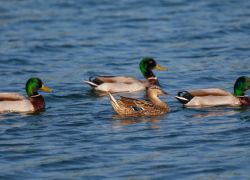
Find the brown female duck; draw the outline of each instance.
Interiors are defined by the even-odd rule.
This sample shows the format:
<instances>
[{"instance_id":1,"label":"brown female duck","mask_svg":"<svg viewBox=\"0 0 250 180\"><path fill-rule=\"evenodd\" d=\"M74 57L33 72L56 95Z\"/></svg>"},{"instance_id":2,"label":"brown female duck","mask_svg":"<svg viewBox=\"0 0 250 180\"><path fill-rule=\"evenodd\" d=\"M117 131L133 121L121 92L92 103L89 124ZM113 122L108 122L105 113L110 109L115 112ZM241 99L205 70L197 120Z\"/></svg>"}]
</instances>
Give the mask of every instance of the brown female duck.
<instances>
[{"instance_id":1,"label":"brown female duck","mask_svg":"<svg viewBox=\"0 0 250 180\"><path fill-rule=\"evenodd\" d=\"M147 89L147 95L151 102L143 100L119 96L122 98L120 100L115 98L109 93L110 97L110 101L113 108L116 113L120 115L144 115L148 116L153 115L159 115L164 114L171 111L168 105L160 100L157 96L157 95L170 96L170 95L162 90L159 86L155 85L150 85Z\"/></svg>"}]
</instances>

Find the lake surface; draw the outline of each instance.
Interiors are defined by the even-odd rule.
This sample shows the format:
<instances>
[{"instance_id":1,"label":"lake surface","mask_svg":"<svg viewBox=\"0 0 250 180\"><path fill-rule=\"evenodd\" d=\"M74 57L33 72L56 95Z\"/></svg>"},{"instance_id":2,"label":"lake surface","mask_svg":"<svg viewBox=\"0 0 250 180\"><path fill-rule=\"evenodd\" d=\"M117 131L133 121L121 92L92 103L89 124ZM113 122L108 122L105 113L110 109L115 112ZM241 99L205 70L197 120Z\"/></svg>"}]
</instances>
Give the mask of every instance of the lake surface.
<instances>
[{"instance_id":1,"label":"lake surface","mask_svg":"<svg viewBox=\"0 0 250 180\"><path fill-rule=\"evenodd\" d=\"M52 180L63 179L139 179L143 180L154 179L186 179L199 180L222 179L250 179L250 108L217 107L209 108L184 108L174 97L180 90L204 88L220 88L233 92L233 85L239 76L250 76L250 0L223 0L219 1L211 0L200 1L196 0L142 1L125 0L115 1L108 0L102 1L53 0L49 1L19 0L2 0L0 10L0 92L15 92L25 95L25 83L31 77L40 77L45 85L54 90L53 94L41 91L46 100L46 109L33 113L0 113L0 179ZM173 97L160 97L171 107L171 112L162 116L152 117L122 117L115 114L110 104L108 96L102 96L82 81L93 75L128 75L143 80L144 78L139 69L139 62L145 57L152 57L162 66L168 69L168 71L153 70L159 79L161 88ZM124 93L121 95L135 98L147 99L144 91L136 93Z\"/></svg>"}]
</instances>

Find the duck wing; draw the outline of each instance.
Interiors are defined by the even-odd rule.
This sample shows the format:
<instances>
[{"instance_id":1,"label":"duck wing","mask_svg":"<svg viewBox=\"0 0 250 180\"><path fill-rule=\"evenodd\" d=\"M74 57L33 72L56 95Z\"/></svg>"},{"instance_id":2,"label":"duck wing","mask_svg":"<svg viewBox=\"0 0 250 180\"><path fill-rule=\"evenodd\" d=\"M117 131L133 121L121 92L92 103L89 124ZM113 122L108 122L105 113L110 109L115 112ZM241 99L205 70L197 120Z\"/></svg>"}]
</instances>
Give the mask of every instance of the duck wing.
<instances>
[{"instance_id":1,"label":"duck wing","mask_svg":"<svg viewBox=\"0 0 250 180\"><path fill-rule=\"evenodd\" d=\"M19 101L26 100L28 99L24 96L20 94L16 93L0 93L0 101Z\"/></svg>"},{"instance_id":2,"label":"duck wing","mask_svg":"<svg viewBox=\"0 0 250 180\"><path fill-rule=\"evenodd\" d=\"M212 88L214 89L204 89L190 90L180 91L177 96L175 96L179 102L185 105L190 103L190 101L196 98L200 99L200 98L212 100L213 98L211 97L215 97L215 98L220 96L221 97L220 100L224 98L222 97L233 97L235 96L231 93L225 90L216 88Z\"/></svg>"},{"instance_id":3,"label":"duck wing","mask_svg":"<svg viewBox=\"0 0 250 180\"><path fill-rule=\"evenodd\" d=\"M177 100L186 106L212 106L227 105L231 105L236 106L234 105L239 105L240 103L239 99L233 94L225 90L216 88L214 89L207 89L191 90L187 90L182 92L178 92L178 95L176 96Z\"/></svg>"},{"instance_id":4,"label":"duck wing","mask_svg":"<svg viewBox=\"0 0 250 180\"><path fill-rule=\"evenodd\" d=\"M233 94L225 90L216 88L212 88L214 89L206 89L190 90L185 90L185 92L187 92L193 95L194 96L234 96Z\"/></svg>"},{"instance_id":5,"label":"duck wing","mask_svg":"<svg viewBox=\"0 0 250 180\"><path fill-rule=\"evenodd\" d=\"M0 93L0 111L6 111L17 112L34 111L34 108L29 99L28 99L22 95L15 93Z\"/></svg>"},{"instance_id":6,"label":"duck wing","mask_svg":"<svg viewBox=\"0 0 250 180\"><path fill-rule=\"evenodd\" d=\"M89 82L88 80L84 80L84 82L88 84L93 88L97 90L103 91L116 92L128 92L145 90L146 86L149 83L146 81L141 81L135 78L126 76L99 76L92 80L92 77L89 78Z\"/></svg>"},{"instance_id":7,"label":"duck wing","mask_svg":"<svg viewBox=\"0 0 250 180\"><path fill-rule=\"evenodd\" d=\"M155 107L155 105L151 102L143 100L135 99L126 97L120 96L121 97L121 101L125 104L132 107L138 107L142 109L151 109Z\"/></svg>"},{"instance_id":8,"label":"duck wing","mask_svg":"<svg viewBox=\"0 0 250 180\"><path fill-rule=\"evenodd\" d=\"M104 83L119 83L130 84L135 83L139 83L143 82L135 78L127 76L99 76L92 81L96 83L96 84L100 84L101 82Z\"/></svg>"}]
</instances>

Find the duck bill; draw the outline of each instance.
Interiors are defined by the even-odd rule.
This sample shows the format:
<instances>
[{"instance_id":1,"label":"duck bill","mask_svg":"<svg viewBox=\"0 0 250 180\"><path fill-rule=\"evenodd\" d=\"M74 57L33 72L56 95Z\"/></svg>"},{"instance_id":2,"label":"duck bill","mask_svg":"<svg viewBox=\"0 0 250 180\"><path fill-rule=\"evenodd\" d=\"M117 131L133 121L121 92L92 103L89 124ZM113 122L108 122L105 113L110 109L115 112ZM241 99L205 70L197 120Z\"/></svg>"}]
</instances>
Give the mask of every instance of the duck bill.
<instances>
[{"instance_id":1,"label":"duck bill","mask_svg":"<svg viewBox=\"0 0 250 180\"><path fill-rule=\"evenodd\" d=\"M160 95L167 96L171 96L171 95L163 91Z\"/></svg>"},{"instance_id":2,"label":"duck bill","mask_svg":"<svg viewBox=\"0 0 250 180\"><path fill-rule=\"evenodd\" d=\"M161 65L156 64L155 70L156 69L166 71L167 71L167 69L160 66Z\"/></svg>"},{"instance_id":3,"label":"duck bill","mask_svg":"<svg viewBox=\"0 0 250 180\"><path fill-rule=\"evenodd\" d=\"M43 83L42 86L40 89L45 91L52 92L54 91L44 85Z\"/></svg>"}]
</instances>

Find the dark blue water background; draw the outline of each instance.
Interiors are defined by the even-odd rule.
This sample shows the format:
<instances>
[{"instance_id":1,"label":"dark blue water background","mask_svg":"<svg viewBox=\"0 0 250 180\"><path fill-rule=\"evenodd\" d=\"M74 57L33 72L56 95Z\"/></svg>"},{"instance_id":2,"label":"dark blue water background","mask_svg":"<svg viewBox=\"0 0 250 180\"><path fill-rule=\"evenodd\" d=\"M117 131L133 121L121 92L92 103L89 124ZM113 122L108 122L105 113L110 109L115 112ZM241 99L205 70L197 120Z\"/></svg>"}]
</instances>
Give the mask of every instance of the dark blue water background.
<instances>
[{"instance_id":1,"label":"dark blue water background","mask_svg":"<svg viewBox=\"0 0 250 180\"><path fill-rule=\"evenodd\" d=\"M48 1L36 0L0 0L0 92L15 92L25 95L25 83L31 77L40 77L46 85L52 89L54 93L40 92L46 98L46 109L35 113L0 113L0 179L108 179L192 179L196 180L219 179L250 179L250 108L219 107L198 109L184 109L174 97L179 90L203 88L221 88L232 92L235 80L240 76L250 76L250 0L177 0L145 1L123 0L117 1L107 0L102 1L52 0ZM82 81L93 75L128 75L144 80L138 66L139 62L146 56L152 57L162 66L168 68L167 72L154 70L164 91L170 93L173 97L160 97L163 101L168 103L172 111L160 117L121 117L114 114L107 96L101 96ZM122 94L130 97L146 99L145 92L133 94Z\"/></svg>"}]
</instances>

